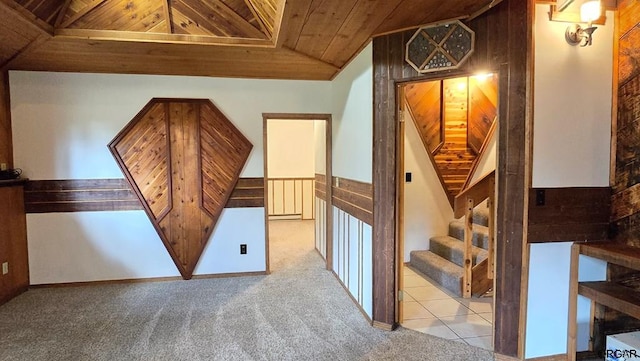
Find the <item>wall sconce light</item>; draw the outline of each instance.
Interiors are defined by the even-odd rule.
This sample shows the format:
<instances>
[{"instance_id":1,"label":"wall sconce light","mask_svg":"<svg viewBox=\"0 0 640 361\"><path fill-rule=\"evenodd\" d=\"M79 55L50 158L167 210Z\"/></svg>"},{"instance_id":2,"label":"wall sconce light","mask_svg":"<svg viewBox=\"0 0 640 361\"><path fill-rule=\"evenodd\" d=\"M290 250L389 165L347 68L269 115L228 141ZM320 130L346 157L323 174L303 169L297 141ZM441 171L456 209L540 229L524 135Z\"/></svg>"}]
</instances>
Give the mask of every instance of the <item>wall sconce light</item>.
<instances>
[{"instance_id":1,"label":"wall sconce light","mask_svg":"<svg viewBox=\"0 0 640 361\"><path fill-rule=\"evenodd\" d=\"M597 28L591 23L601 17L601 7L600 0L588 1L583 4L580 9L580 13L581 21L587 23L587 27L583 28L580 24L573 24L567 27L565 34L566 41L572 46L579 45L583 47L592 45L592 34Z\"/></svg>"}]
</instances>

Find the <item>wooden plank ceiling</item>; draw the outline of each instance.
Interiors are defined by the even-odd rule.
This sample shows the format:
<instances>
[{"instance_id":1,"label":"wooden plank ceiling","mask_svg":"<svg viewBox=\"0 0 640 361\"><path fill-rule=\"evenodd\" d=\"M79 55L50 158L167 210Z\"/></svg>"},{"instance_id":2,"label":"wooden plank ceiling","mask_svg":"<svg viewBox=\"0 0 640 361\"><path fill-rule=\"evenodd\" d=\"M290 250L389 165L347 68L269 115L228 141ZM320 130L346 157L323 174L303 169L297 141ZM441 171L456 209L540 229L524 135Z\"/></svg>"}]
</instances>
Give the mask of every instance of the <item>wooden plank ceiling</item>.
<instances>
[{"instance_id":1,"label":"wooden plank ceiling","mask_svg":"<svg viewBox=\"0 0 640 361\"><path fill-rule=\"evenodd\" d=\"M4 69L145 74L189 75L259 78L330 80L368 43L372 36L453 18L468 19L478 15L500 0L230 0L0 0L0 15L4 20L0 25L0 66Z\"/></svg>"}]
</instances>

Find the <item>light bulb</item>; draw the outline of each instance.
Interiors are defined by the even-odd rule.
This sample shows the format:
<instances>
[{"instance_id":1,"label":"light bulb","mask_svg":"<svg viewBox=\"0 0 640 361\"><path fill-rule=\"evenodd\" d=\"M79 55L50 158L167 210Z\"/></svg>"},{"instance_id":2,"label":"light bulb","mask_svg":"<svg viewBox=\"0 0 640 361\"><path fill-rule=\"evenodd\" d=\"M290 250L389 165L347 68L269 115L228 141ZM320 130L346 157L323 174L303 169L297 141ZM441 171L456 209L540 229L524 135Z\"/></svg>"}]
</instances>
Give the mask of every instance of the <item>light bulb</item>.
<instances>
[{"instance_id":1,"label":"light bulb","mask_svg":"<svg viewBox=\"0 0 640 361\"><path fill-rule=\"evenodd\" d=\"M580 11L581 17L582 22L592 22L600 18L601 14L601 9L600 0L594 1L588 1L581 5Z\"/></svg>"}]
</instances>

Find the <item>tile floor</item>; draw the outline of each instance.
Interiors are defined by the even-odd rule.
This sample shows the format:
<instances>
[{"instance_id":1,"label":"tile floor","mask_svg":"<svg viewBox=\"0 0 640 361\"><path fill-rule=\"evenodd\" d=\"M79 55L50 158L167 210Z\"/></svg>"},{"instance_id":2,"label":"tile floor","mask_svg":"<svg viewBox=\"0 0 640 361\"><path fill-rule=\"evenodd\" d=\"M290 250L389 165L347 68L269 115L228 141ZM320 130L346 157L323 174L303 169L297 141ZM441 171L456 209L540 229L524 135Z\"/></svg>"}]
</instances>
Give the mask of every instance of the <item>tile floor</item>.
<instances>
[{"instance_id":1,"label":"tile floor","mask_svg":"<svg viewBox=\"0 0 640 361\"><path fill-rule=\"evenodd\" d=\"M404 289L403 312L404 319L401 324L406 328L448 339L455 340L486 349L492 350L493 299L490 295L485 297L466 299L454 296L427 277L405 265L404 270Z\"/></svg>"}]
</instances>

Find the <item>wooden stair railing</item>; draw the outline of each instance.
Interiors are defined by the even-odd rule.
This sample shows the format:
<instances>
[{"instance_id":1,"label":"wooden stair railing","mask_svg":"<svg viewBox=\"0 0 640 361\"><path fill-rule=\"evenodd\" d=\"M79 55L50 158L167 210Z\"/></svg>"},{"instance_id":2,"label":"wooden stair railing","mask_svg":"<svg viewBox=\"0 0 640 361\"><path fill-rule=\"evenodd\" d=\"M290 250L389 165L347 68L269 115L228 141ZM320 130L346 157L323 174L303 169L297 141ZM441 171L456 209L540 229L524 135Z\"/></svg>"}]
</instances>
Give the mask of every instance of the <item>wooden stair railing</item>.
<instances>
[{"instance_id":1,"label":"wooden stair railing","mask_svg":"<svg viewBox=\"0 0 640 361\"><path fill-rule=\"evenodd\" d=\"M579 295L586 297L591 300L591 332L589 346L589 351L594 351L593 346L596 341L594 336L593 321L596 312L596 304L602 305L640 320L640 291L634 288L625 286L613 280L589 282L579 282L579 256L583 255L602 260L610 264L618 265L634 271L640 271L640 247L633 247L621 242L604 241L599 242L573 243L571 251L569 301L567 348L567 361L575 361L577 357L577 304Z\"/></svg>"},{"instance_id":2,"label":"wooden stair railing","mask_svg":"<svg viewBox=\"0 0 640 361\"><path fill-rule=\"evenodd\" d=\"M464 298L470 298L472 294L477 294L487 290L490 287L489 280L493 280L494 276L495 255L494 238L494 215L495 171L492 171L464 189L455 197L454 204L454 217L459 218L465 215L464 244L464 255L462 285L462 294ZM473 209L485 200L488 200L489 213L488 224L488 258L473 267L472 258L473 216Z\"/></svg>"}]
</instances>

